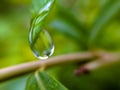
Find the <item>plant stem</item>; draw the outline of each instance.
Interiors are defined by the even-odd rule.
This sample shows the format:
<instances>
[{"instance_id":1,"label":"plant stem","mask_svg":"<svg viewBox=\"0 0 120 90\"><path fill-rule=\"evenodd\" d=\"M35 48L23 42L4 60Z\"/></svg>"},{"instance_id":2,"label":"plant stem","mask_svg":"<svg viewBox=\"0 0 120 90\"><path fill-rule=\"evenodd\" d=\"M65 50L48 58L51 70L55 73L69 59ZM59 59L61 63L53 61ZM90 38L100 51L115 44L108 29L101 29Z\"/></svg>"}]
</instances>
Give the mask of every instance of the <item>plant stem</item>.
<instances>
[{"instance_id":1,"label":"plant stem","mask_svg":"<svg viewBox=\"0 0 120 90\"><path fill-rule=\"evenodd\" d=\"M98 59L85 64L81 66L76 70L75 69L75 74L77 75L86 74L84 73L89 73L91 71L106 65L110 65L111 64L119 61L120 59L120 53L104 53L102 54L101 52L101 57Z\"/></svg>"},{"instance_id":2,"label":"plant stem","mask_svg":"<svg viewBox=\"0 0 120 90\"><path fill-rule=\"evenodd\" d=\"M22 64L21 64L14 66L9 67L1 69L0 70L0 81L3 81L11 78L14 77L28 73L32 72L40 68L45 68L43 67L47 68L49 67L58 65L67 63L80 62L84 61L85 60L90 60L94 58L95 56L93 53L89 52L84 52L80 53L76 53L65 55L58 56L51 58L48 59L44 61L40 61L40 60L38 61L30 62Z\"/></svg>"}]
</instances>

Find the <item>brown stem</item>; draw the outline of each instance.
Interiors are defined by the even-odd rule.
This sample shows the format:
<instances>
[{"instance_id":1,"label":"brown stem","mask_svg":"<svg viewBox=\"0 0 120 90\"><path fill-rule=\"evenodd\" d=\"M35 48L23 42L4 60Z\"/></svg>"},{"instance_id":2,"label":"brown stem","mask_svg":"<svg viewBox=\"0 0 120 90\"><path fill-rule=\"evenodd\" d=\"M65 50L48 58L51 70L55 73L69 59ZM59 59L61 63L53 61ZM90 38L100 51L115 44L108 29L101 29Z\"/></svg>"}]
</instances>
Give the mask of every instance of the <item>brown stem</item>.
<instances>
[{"instance_id":1,"label":"brown stem","mask_svg":"<svg viewBox=\"0 0 120 90\"><path fill-rule=\"evenodd\" d=\"M68 63L79 62L84 60L88 60L89 58L89 60L94 58L95 57L94 54L93 54L90 52L84 52L82 53L77 53L65 55L58 56L51 58L47 59L49 60L42 61L38 61L30 62L22 64L21 64L14 66L9 67L1 69L0 70L0 81L3 81L10 78L15 77L19 75L21 75L32 72L40 68L46 67L47 68L49 67L58 65Z\"/></svg>"},{"instance_id":2,"label":"brown stem","mask_svg":"<svg viewBox=\"0 0 120 90\"><path fill-rule=\"evenodd\" d=\"M115 53L117 54L113 53L115 54L109 53L103 53L105 54L100 54L102 55L101 58L98 59L90 62L86 64L81 66L76 70L75 69L75 74L78 75L80 75L88 73L93 70L101 67L105 65L106 65L119 61L120 57L120 53Z\"/></svg>"}]
</instances>

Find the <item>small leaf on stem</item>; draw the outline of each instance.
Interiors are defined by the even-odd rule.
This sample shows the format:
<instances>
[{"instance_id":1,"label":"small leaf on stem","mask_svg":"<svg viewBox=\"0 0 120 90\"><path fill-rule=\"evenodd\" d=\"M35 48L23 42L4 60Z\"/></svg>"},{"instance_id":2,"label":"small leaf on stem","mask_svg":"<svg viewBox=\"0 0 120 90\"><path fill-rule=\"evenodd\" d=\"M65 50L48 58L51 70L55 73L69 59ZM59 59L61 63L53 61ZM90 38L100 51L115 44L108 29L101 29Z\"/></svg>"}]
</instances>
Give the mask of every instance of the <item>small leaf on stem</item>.
<instances>
[{"instance_id":1,"label":"small leaf on stem","mask_svg":"<svg viewBox=\"0 0 120 90\"><path fill-rule=\"evenodd\" d=\"M69 90L66 88L60 83L55 79L54 78L50 76L46 73L43 71L36 71L28 80L26 87L26 90Z\"/></svg>"}]
</instances>

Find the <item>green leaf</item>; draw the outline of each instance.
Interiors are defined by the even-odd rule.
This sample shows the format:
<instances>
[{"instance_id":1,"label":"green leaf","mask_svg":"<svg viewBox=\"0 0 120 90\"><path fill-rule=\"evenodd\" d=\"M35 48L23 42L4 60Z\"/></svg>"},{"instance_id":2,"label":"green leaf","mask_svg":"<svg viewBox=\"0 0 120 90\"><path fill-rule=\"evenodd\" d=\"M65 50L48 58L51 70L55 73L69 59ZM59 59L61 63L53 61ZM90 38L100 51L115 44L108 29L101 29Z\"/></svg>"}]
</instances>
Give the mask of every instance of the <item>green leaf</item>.
<instances>
[{"instance_id":1,"label":"green leaf","mask_svg":"<svg viewBox=\"0 0 120 90\"><path fill-rule=\"evenodd\" d=\"M0 82L0 90L25 90L25 88L26 82L28 78L30 75L29 73L28 75L26 75L12 79L4 82Z\"/></svg>"},{"instance_id":2,"label":"green leaf","mask_svg":"<svg viewBox=\"0 0 120 90\"><path fill-rule=\"evenodd\" d=\"M32 0L32 12L33 16L32 23L32 27L36 26L35 25L43 23L43 21L49 13L55 1L56 0Z\"/></svg>"},{"instance_id":3,"label":"green leaf","mask_svg":"<svg viewBox=\"0 0 120 90\"><path fill-rule=\"evenodd\" d=\"M80 37L82 37L81 33L80 33L76 30L77 28L73 26L75 25L72 25L64 20L62 19L58 19L60 18L54 20L50 23L50 27L60 32L65 35L67 35L67 36L75 39L76 40L81 41L79 40L83 38Z\"/></svg>"},{"instance_id":4,"label":"green leaf","mask_svg":"<svg viewBox=\"0 0 120 90\"><path fill-rule=\"evenodd\" d=\"M99 17L98 18L95 22L91 30L89 41L89 44L92 45L93 45L95 41L97 36L99 36L97 35L101 33L100 32L105 25L119 12L120 8L120 0L113 0L115 1L111 0L110 0L108 4L107 2L107 5L105 5L100 13Z\"/></svg>"},{"instance_id":5,"label":"green leaf","mask_svg":"<svg viewBox=\"0 0 120 90\"><path fill-rule=\"evenodd\" d=\"M58 16L62 18L73 25L74 26L78 29L79 33L81 33L85 35L87 34L85 26L81 23L83 22L81 22L77 19L75 14L71 11L60 6L59 5L58 12Z\"/></svg>"},{"instance_id":6,"label":"green leaf","mask_svg":"<svg viewBox=\"0 0 120 90\"><path fill-rule=\"evenodd\" d=\"M40 32L41 32L43 28L43 24L45 19L48 15L55 1L56 0L32 0L32 12L33 16L31 22L30 29L29 40L30 44L33 43L33 45L35 41L36 42L37 37L38 37Z\"/></svg>"},{"instance_id":7,"label":"green leaf","mask_svg":"<svg viewBox=\"0 0 120 90\"><path fill-rule=\"evenodd\" d=\"M49 11L53 4L55 0L32 0L32 10L31 10L33 14L36 14L37 15L43 12L48 11Z\"/></svg>"},{"instance_id":8,"label":"green leaf","mask_svg":"<svg viewBox=\"0 0 120 90\"><path fill-rule=\"evenodd\" d=\"M79 31L77 27L68 22L63 19L59 18L58 18L54 20L50 23L49 27L50 25L50 29L51 28L59 32L64 35L68 38L70 39L70 38L76 41L80 44L81 44L84 49L86 49L87 48L86 43L86 39L83 34L83 33Z\"/></svg>"},{"instance_id":9,"label":"green leaf","mask_svg":"<svg viewBox=\"0 0 120 90\"><path fill-rule=\"evenodd\" d=\"M56 80L47 74L43 71L36 71L28 80L26 87L26 90L69 90L67 89L61 84Z\"/></svg>"}]
</instances>

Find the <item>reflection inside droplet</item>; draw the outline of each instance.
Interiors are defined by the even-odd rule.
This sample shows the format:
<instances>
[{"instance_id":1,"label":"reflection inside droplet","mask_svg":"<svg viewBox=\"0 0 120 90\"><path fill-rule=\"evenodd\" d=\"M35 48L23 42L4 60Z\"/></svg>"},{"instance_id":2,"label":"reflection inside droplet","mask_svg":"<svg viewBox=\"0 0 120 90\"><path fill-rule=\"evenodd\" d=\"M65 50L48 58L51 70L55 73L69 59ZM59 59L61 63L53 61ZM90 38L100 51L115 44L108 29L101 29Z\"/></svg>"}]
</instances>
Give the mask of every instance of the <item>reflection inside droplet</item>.
<instances>
[{"instance_id":1,"label":"reflection inside droplet","mask_svg":"<svg viewBox=\"0 0 120 90\"><path fill-rule=\"evenodd\" d=\"M53 54L54 50L54 46L51 38L48 32L44 29L42 30L40 27L42 26L35 26L37 27L32 27L30 31L29 38L30 46L35 56L39 59L46 59Z\"/></svg>"}]
</instances>

